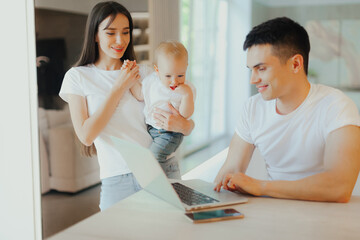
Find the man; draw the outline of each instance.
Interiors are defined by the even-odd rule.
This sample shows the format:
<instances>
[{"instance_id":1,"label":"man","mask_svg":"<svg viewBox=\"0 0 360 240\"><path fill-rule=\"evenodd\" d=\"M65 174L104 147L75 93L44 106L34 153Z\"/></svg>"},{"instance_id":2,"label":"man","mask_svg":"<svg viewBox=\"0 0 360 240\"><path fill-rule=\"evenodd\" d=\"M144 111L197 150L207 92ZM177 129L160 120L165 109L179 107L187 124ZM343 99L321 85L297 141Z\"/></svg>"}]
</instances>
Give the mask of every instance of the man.
<instances>
[{"instance_id":1,"label":"man","mask_svg":"<svg viewBox=\"0 0 360 240\"><path fill-rule=\"evenodd\" d=\"M225 189L247 193L257 196L265 195L280 198L337 202L349 202L360 168L360 118L356 105L340 91L323 85L309 83L307 78L308 58L310 47L308 35L305 29L297 23L288 18L284 17L267 21L253 28L246 38L243 48L248 51L247 56L247 65L252 71L250 83L256 85L259 93L249 99L243 106L238 124L230 145L227 158L215 180L216 185L215 190L220 191L221 187ZM265 160L270 181L257 180L244 174L246 170L256 146Z\"/></svg>"}]
</instances>

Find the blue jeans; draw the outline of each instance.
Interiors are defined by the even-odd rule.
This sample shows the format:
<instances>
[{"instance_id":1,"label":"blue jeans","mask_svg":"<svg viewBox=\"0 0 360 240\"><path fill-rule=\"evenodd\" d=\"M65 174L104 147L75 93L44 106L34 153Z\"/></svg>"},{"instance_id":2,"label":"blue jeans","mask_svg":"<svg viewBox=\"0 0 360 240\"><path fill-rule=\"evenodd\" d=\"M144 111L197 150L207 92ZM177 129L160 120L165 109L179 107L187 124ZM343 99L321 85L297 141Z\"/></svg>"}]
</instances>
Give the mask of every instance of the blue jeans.
<instances>
[{"instance_id":1,"label":"blue jeans","mask_svg":"<svg viewBox=\"0 0 360 240\"><path fill-rule=\"evenodd\" d=\"M100 201L100 205L99 205L101 212L123 199L133 194L142 189L132 173L120 175L107 178L101 180L102 184L101 186Z\"/></svg>"},{"instance_id":2,"label":"blue jeans","mask_svg":"<svg viewBox=\"0 0 360 240\"><path fill-rule=\"evenodd\" d=\"M161 129L160 130L148 125L148 131L151 136L153 140L152 145L151 143L150 149L160 164L164 171L166 175L170 178L180 178L180 173L177 159L174 157L167 159L168 156L177 150L183 139L183 133L172 132Z\"/></svg>"}]
</instances>

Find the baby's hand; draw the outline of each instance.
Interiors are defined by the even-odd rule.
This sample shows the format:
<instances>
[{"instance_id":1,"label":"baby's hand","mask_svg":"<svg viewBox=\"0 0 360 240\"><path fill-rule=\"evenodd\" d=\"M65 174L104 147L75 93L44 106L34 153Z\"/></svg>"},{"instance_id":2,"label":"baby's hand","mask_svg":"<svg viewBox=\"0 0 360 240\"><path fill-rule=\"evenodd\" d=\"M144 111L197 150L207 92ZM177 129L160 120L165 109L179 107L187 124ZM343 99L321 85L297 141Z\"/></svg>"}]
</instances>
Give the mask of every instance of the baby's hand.
<instances>
[{"instance_id":1,"label":"baby's hand","mask_svg":"<svg viewBox=\"0 0 360 240\"><path fill-rule=\"evenodd\" d=\"M189 85L188 85L184 83L180 85L174 90L174 91L179 94L184 95L188 95L192 93L192 91Z\"/></svg>"}]
</instances>

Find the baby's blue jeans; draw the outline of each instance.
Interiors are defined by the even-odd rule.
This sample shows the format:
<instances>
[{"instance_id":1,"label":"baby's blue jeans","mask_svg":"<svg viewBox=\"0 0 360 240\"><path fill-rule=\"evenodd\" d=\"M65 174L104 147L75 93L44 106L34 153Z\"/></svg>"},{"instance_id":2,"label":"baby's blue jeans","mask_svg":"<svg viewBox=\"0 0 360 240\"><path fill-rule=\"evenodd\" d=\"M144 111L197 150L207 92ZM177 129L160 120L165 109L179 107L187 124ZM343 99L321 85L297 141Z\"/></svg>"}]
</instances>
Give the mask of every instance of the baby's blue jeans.
<instances>
[{"instance_id":1,"label":"baby's blue jeans","mask_svg":"<svg viewBox=\"0 0 360 240\"><path fill-rule=\"evenodd\" d=\"M175 178L180 179L180 174L179 167L177 159L174 157L167 159L169 155L175 152L181 143L183 139L183 133L172 132L161 129L157 129L149 125L148 126L148 131L153 139L150 149L160 164L168 178Z\"/></svg>"}]
</instances>

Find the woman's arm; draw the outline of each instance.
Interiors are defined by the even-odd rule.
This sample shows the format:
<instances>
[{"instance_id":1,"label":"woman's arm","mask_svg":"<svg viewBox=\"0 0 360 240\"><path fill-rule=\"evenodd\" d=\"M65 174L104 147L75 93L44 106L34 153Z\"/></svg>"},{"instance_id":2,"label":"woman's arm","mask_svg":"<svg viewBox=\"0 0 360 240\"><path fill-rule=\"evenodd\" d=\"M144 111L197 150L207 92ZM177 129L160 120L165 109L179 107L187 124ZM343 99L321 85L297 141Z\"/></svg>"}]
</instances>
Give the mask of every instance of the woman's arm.
<instances>
[{"instance_id":1,"label":"woman's arm","mask_svg":"<svg viewBox=\"0 0 360 240\"><path fill-rule=\"evenodd\" d=\"M75 131L79 139L84 145L89 146L92 144L95 139L105 127L107 125L124 93L140 78L139 74L139 70L138 65L131 70L127 69L122 70L111 91L105 100L102 104L91 117L89 117L87 103L85 97L69 94L68 102L70 110L71 117Z\"/></svg>"},{"instance_id":2,"label":"woman's arm","mask_svg":"<svg viewBox=\"0 0 360 240\"><path fill-rule=\"evenodd\" d=\"M194 121L190 119L188 120L180 115L180 114L169 102L168 105L171 111L171 113L165 111L157 108L154 115L154 118L157 124L157 125L161 126L161 128L166 130L168 131L179 132L185 135L185 136L190 135L195 125Z\"/></svg>"}]
</instances>

